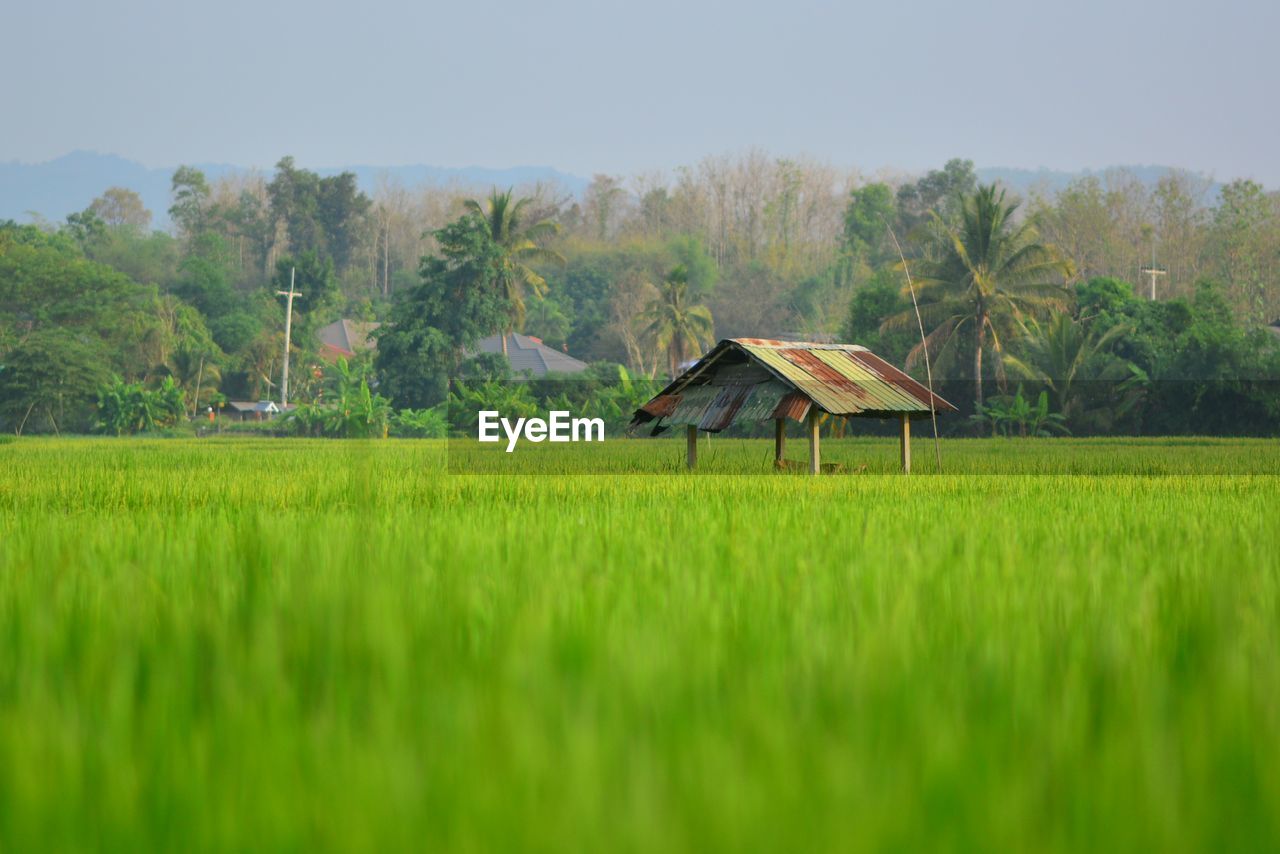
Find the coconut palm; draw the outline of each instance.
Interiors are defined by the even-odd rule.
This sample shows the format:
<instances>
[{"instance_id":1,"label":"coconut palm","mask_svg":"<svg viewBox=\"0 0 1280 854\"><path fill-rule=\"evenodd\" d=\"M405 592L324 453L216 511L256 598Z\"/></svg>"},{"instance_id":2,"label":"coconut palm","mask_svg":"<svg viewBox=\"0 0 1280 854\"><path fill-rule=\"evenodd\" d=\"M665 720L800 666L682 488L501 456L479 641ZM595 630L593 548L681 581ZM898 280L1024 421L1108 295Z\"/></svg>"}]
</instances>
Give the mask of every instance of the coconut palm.
<instances>
[{"instance_id":1,"label":"coconut palm","mask_svg":"<svg viewBox=\"0 0 1280 854\"><path fill-rule=\"evenodd\" d=\"M194 417L201 404L201 399L209 397L216 392L221 381L221 372L211 353L195 349L180 348L171 355L169 363L166 367L168 375L174 378L179 386L191 401L191 413Z\"/></svg>"},{"instance_id":2,"label":"coconut palm","mask_svg":"<svg viewBox=\"0 0 1280 854\"><path fill-rule=\"evenodd\" d=\"M685 361L691 350L701 345L714 343L714 326L711 312L704 305L689 305L687 272L683 266L678 266L668 274L659 289L659 295L649 303L640 316L647 324L642 334L653 342L656 347L666 351L672 378L676 375L680 365Z\"/></svg>"},{"instance_id":3,"label":"coconut palm","mask_svg":"<svg viewBox=\"0 0 1280 854\"><path fill-rule=\"evenodd\" d=\"M503 354L507 354L507 336L511 332L522 328L525 320L525 289L539 297L544 296L547 288L546 280L529 265L535 263L566 263L562 255L542 245L545 240L559 232L559 223L543 218L526 223L526 209L533 199L527 198L514 199L512 190L501 192L494 188L485 204L472 198L464 202L465 209L485 223L489 236L502 250L499 265L499 284L511 308L510 318L502 340Z\"/></svg>"},{"instance_id":4,"label":"coconut palm","mask_svg":"<svg viewBox=\"0 0 1280 854\"><path fill-rule=\"evenodd\" d=\"M960 215L955 225L946 224L935 212L934 221L941 245L927 257L918 260L911 266L921 318L931 332L909 353L908 364L914 363L926 345L931 353L943 350L964 329L973 334L973 371L976 406L981 407L983 399L983 354L988 348L993 352L996 377L1003 378L1001 335L1023 320L1054 308L1065 308L1070 295L1063 285L1073 274L1072 265L1052 246L1041 243L1033 220L1014 223L1017 202L1005 202L1005 193L994 185L980 186L974 193L961 199ZM885 319L883 329L913 328L917 321L913 309Z\"/></svg>"}]
</instances>

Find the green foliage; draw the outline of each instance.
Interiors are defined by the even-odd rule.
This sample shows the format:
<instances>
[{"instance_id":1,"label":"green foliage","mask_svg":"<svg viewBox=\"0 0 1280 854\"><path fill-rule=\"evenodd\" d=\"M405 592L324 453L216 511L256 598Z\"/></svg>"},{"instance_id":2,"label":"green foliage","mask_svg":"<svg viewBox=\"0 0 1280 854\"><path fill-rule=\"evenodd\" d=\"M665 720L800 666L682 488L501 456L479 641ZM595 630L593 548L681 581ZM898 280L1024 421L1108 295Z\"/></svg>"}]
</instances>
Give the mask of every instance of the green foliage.
<instances>
[{"instance_id":1,"label":"green foliage","mask_svg":"<svg viewBox=\"0 0 1280 854\"><path fill-rule=\"evenodd\" d=\"M205 232L192 239L188 248L188 253L179 266L179 277L173 288L173 292L199 309L213 323L234 312L242 310L243 301L232 285L233 269L229 246L220 235ZM223 346L230 351L240 348Z\"/></svg>"},{"instance_id":2,"label":"green foliage","mask_svg":"<svg viewBox=\"0 0 1280 854\"><path fill-rule=\"evenodd\" d=\"M1061 412L1051 412L1048 391L1041 391L1033 404L1024 396L1021 384L1013 396L999 395L984 403L970 419L973 423L989 426L993 436L1046 437L1056 434L1069 434L1070 430L1066 426L1066 420Z\"/></svg>"},{"instance_id":3,"label":"green foliage","mask_svg":"<svg viewBox=\"0 0 1280 854\"><path fill-rule=\"evenodd\" d=\"M669 241L666 248L675 261L675 266L683 269L690 294L694 297L704 297L714 290L719 274L715 261L706 251L701 242L690 236L681 236Z\"/></svg>"},{"instance_id":4,"label":"green foliage","mask_svg":"<svg viewBox=\"0 0 1280 854\"><path fill-rule=\"evenodd\" d=\"M186 404L182 390L172 377L166 377L157 389L148 389L141 383L127 383L117 378L98 392L96 430L118 436L152 431L177 424L185 416Z\"/></svg>"},{"instance_id":5,"label":"green foliage","mask_svg":"<svg viewBox=\"0 0 1280 854\"><path fill-rule=\"evenodd\" d=\"M331 263L338 274L344 273L353 261L372 203L357 187L354 173L347 172L334 176L322 178L314 172L297 168L292 157L284 157L277 163L275 175L267 187L271 215L275 222L283 222L288 235L290 251L300 258L308 254L314 256L320 264Z\"/></svg>"},{"instance_id":6,"label":"green foliage","mask_svg":"<svg viewBox=\"0 0 1280 854\"><path fill-rule=\"evenodd\" d=\"M1275 336L1259 329L1247 330L1237 322L1220 286L1210 281L1200 282L1193 298L1153 302L1137 298L1124 282L1096 278L1078 288L1081 316L1094 312L1091 324L1101 334L1120 326L1127 330L1114 338L1112 348L1116 356L1134 365L1145 386L1144 400L1134 413L1143 433L1195 433L1213 435L1253 435L1274 433L1280 409L1280 343Z\"/></svg>"},{"instance_id":7,"label":"green foliage","mask_svg":"<svg viewBox=\"0 0 1280 854\"><path fill-rule=\"evenodd\" d=\"M504 251L491 237L489 225L472 214L459 218L434 234L440 246L440 255L423 258L420 285L398 295L388 322L378 330L377 367L382 386L399 408L428 408L444 401L449 377L455 372L463 356L480 339L505 326L511 310L506 291L499 279Z\"/></svg>"},{"instance_id":8,"label":"green foliage","mask_svg":"<svg viewBox=\"0 0 1280 854\"><path fill-rule=\"evenodd\" d=\"M92 260L109 267L140 283L157 286L173 281L179 265L178 244L170 235L157 231L147 231L129 227L115 227L108 229L101 239L87 248L87 255Z\"/></svg>"},{"instance_id":9,"label":"green foliage","mask_svg":"<svg viewBox=\"0 0 1280 854\"><path fill-rule=\"evenodd\" d=\"M83 432L90 426L92 407L98 389L109 373L109 356L101 343L77 334L71 329L53 327L32 331L0 356L0 423L4 430L18 434L34 432Z\"/></svg>"},{"instance_id":10,"label":"green foliage","mask_svg":"<svg viewBox=\"0 0 1280 854\"><path fill-rule=\"evenodd\" d=\"M143 372L151 366L146 353L158 327L156 293L103 265L84 259L68 240L42 238L25 229L0 226L0 366L0 415L7 430L85 430L90 424L95 393L110 373Z\"/></svg>"},{"instance_id":11,"label":"green foliage","mask_svg":"<svg viewBox=\"0 0 1280 854\"><path fill-rule=\"evenodd\" d=\"M568 308L555 294L549 294L545 297L541 297L530 300L527 306L524 328L526 334L539 338L547 345L557 349L565 345L573 326L572 315L572 308Z\"/></svg>"},{"instance_id":12,"label":"green foliage","mask_svg":"<svg viewBox=\"0 0 1280 854\"><path fill-rule=\"evenodd\" d=\"M371 388L372 366L364 361L349 362L345 358L340 358L325 374L323 393L316 402L300 405L285 418L284 424L300 435L321 436L337 438L385 438L393 417L390 402Z\"/></svg>"},{"instance_id":13,"label":"green foliage","mask_svg":"<svg viewBox=\"0 0 1280 854\"><path fill-rule=\"evenodd\" d=\"M568 411L575 417L603 418L609 435L620 435L628 425L638 407L657 394L664 383L642 376L634 376L622 365L599 362L590 365L585 372L569 375L552 375L527 382L531 396L538 404L538 412L548 412L553 410Z\"/></svg>"},{"instance_id":14,"label":"green foliage","mask_svg":"<svg viewBox=\"0 0 1280 854\"><path fill-rule=\"evenodd\" d=\"M849 311L841 334L843 341L862 345L894 364L902 366L908 354L919 342L918 325L914 329L908 325L891 328L882 328L885 319L913 311L910 298L904 294L905 278L901 272L890 268L884 268L875 273L866 283L856 288L850 302Z\"/></svg>"},{"instance_id":15,"label":"green foliage","mask_svg":"<svg viewBox=\"0 0 1280 854\"><path fill-rule=\"evenodd\" d=\"M1065 418L1090 432L1107 431L1132 411L1140 400L1148 376L1136 365L1114 355L1112 349L1120 339L1131 331L1127 325L1115 324L1104 330L1090 320L1073 318L1068 312L1060 312L1044 324L1030 318L1017 347L1023 358L1009 355L1005 358L1007 366L1017 374L1045 385L1055 407Z\"/></svg>"},{"instance_id":16,"label":"green foliage","mask_svg":"<svg viewBox=\"0 0 1280 854\"><path fill-rule=\"evenodd\" d=\"M500 353L492 353L482 352L469 357L460 365L457 374L458 378L469 380L489 380L505 382L511 380L513 373L508 358Z\"/></svg>"},{"instance_id":17,"label":"green foliage","mask_svg":"<svg viewBox=\"0 0 1280 854\"><path fill-rule=\"evenodd\" d=\"M908 234L928 224L935 212L947 224L957 221L962 213L965 197L972 195L979 188L973 161L953 157L941 170L931 170L916 182L904 184L898 188L896 201L900 216L899 221L901 234Z\"/></svg>"},{"instance_id":18,"label":"green foliage","mask_svg":"<svg viewBox=\"0 0 1280 854\"><path fill-rule=\"evenodd\" d=\"M856 268L873 269L890 262L897 256L887 229L896 222L897 207L892 189L884 183L872 183L852 191L844 213L843 230L843 244Z\"/></svg>"},{"instance_id":19,"label":"green foliage","mask_svg":"<svg viewBox=\"0 0 1280 854\"><path fill-rule=\"evenodd\" d=\"M390 425L390 435L397 438L440 439L447 437L449 428L447 405L443 405L432 408L416 410L403 408L392 415Z\"/></svg>"},{"instance_id":20,"label":"green foliage","mask_svg":"<svg viewBox=\"0 0 1280 854\"><path fill-rule=\"evenodd\" d=\"M89 252L106 238L106 225L91 209L66 216L65 230L75 241L82 251Z\"/></svg>"},{"instance_id":21,"label":"green foliage","mask_svg":"<svg viewBox=\"0 0 1280 854\"><path fill-rule=\"evenodd\" d=\"M314 338L316 330L331 319L329 312L340 297L340 291L336 277L334 261L309 250L292 257L278 259L271 287L276 294L277 302L284 308L286 298L277 294L288 291L292 279L295 290L302 295L295 297L293 318L295 341L302 342L304 346Z\"/></svg>"},{"instance_id":22,"label":"green foliage","mask_svg":"<svg viewBox=\"0 0 1280 854\"><path fill-rule=\"evenodd\" d=\"M538 414L540 409L527 382L485 379L481 380L458 380L451 384L448 401L449 422L453 430L465 435L476 436L478 428L478 413L483 410L496 411L506 418L511 419L531 417Z\"/></svg>"}]
</instances>

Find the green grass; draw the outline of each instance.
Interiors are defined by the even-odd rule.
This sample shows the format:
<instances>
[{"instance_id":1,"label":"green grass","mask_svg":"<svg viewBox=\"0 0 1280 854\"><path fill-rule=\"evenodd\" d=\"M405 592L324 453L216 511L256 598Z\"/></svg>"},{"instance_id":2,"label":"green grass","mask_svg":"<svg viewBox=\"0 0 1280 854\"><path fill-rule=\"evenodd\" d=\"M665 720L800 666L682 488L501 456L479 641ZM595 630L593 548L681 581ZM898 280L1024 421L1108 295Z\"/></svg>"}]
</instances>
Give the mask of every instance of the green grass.
<instances>
[{"instance_id":1,"label":"green grass","mask_svg":"<svg viewBox=\"0 0 1280 854\"><path fill-rule=\"evenodd\" d=\"M1277 471L1275 442L946 442L947 471L1096 472L1092 474L889 476L897 446L884 440L831 443L827 458L866 462L872 474L815 478L773 473L719 477L714 472L767 471L769 442L714 442L699 476L676 471L682 442L644 442L593 449L624 471L671 469L672 475L456 476L442 443L397 442L24 440L0 446L0 849L112 849L703 850L734 849L1275 850L1280 827L1280 477L1228 472ZM917 438L917 465L932 452Z\"/></svg>"}]
</instances>

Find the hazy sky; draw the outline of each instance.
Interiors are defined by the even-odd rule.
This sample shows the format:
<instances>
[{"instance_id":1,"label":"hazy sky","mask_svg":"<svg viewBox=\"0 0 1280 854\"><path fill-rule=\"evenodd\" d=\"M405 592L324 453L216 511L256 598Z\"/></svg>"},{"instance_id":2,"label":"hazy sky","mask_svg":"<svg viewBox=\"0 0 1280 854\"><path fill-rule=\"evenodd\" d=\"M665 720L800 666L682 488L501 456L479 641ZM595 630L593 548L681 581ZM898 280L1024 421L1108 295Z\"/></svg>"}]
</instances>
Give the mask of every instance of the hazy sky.
<instances>
[{"instance_id":1,"label":"hazy sky","mask_svg":"<svg viewBox=\"0 0 1280 854\"><path fill-rule=\"evenodd\" d=\"M758 146L778 155L810 154L842 167L922 169L962 155L984 166L1077 168L1155 163L1280 184L1277 35L1280 5L1272 0L1161 0L847 3L670 0L498 2L265 0L192 3L181 0L43 0L6 4L0 42L0 72L7 84L0 108L0 160L42 161L81 148L124 155L154 167L204 161L268 167L285 152L311 167L351 164L549 165L580 174L668 169L703 157Z\"/></svg>"}]
</instances>

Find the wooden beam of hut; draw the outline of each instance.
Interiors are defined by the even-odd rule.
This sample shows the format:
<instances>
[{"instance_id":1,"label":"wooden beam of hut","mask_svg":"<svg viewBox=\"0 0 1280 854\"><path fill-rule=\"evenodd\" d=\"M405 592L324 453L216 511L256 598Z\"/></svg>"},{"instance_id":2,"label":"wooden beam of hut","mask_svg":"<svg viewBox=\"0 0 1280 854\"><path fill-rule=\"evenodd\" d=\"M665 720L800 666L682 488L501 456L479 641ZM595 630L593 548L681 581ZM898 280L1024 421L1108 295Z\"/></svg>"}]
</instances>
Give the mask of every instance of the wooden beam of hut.
<instances>
[{"instance_id":1,"label":"wooden beam of hut","mask_svg":"<svg viewBox=\"0 0 1280 854\"><path fill-rule=\"evenodd\" d=\"M815 475L819 474L821 469L820 455L819 410L815 407L811 407L808 417L808 422L810 461L810 473Z\"/></svg>"},{"instance_id":2,"label":"wooden beam of hut","mask_svg":"<svg viewBox=\"0 0 1280 854\"><path fill-rule=\"evenodd\" d=\"M900 456L903 474L910 474L911 470L910 424L910 420L908 414L902 413L901 419Z\"/></svg>"}]
</instances>

